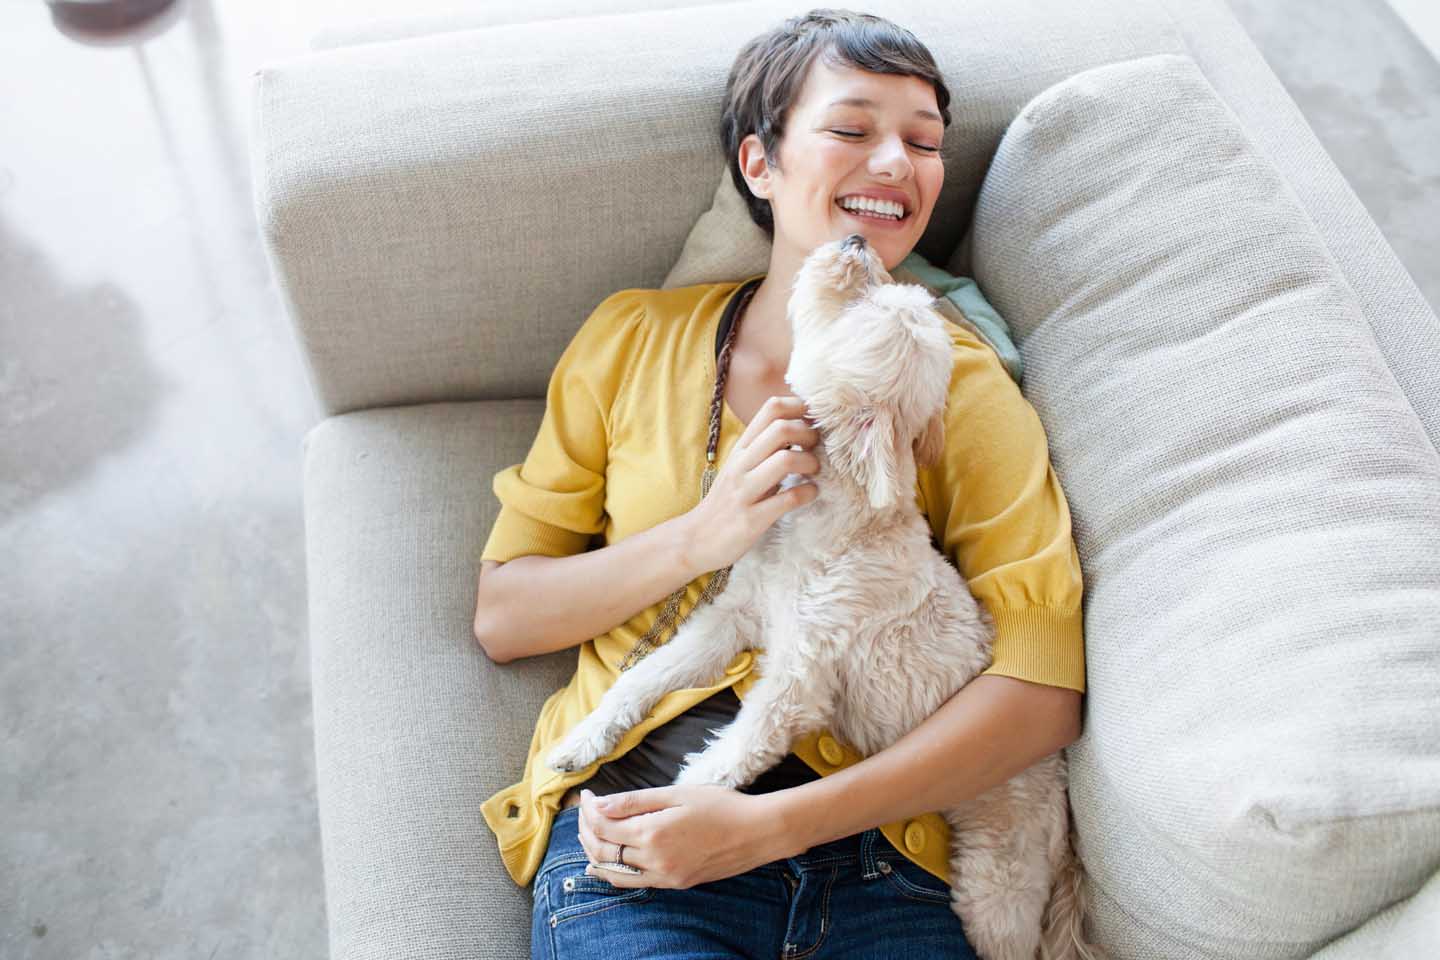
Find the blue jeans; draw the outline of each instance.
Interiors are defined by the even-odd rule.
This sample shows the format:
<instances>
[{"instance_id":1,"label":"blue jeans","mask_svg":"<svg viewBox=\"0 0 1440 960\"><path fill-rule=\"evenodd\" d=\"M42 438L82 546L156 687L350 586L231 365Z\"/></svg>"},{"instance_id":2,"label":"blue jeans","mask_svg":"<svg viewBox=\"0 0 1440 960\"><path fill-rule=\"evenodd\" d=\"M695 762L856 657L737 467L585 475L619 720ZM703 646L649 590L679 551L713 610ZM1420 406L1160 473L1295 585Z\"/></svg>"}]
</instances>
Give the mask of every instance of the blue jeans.
<instances>
[{"instance_id":1,"label":"blue jeans","mask_svg":"<svg viewBox=\"0 0 1440 960\"><path fill-rule=\"evenodd\" d=\"M601 876L586 876L587 856L578 838L579 806L560 809L552 825L547 852L533 881L532 960L695 960L721 958L928 960L935 958L977 959L950 904L950 893L945 884L895 850L878 828L810 848L799 856L767 863L740 875L683 889L616 887Z\"/></svg>"}]
</instances>

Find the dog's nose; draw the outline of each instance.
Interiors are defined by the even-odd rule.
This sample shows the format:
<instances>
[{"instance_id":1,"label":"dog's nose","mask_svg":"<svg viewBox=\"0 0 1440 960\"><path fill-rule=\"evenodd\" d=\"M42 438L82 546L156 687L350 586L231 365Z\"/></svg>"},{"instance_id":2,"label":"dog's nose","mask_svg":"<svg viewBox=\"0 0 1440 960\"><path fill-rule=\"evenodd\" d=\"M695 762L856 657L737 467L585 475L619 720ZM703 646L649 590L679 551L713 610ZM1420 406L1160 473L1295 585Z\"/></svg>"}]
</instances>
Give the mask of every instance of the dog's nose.
<instances>
[{"instance_id":1,"label":"dog's nose","mask_svg":"<svg viewBox=\"0 0 1440 960\"><path fill-rule=\"evenodd\" d=\"M866 241L864 235L857 233L853 233L846 238L842 243L842 248L847 250L857 248L864 248Z\"/></svg>"}]
</instances>

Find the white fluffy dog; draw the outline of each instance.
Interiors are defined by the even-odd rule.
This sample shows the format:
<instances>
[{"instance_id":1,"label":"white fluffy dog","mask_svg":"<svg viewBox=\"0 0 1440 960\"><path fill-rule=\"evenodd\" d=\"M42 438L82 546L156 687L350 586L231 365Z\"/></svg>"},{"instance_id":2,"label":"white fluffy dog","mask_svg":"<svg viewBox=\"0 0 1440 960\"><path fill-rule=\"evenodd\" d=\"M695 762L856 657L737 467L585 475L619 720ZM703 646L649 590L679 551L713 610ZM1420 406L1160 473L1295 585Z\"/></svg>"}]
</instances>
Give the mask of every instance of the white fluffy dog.
<instances>
[{"instance_id":1,"label":"white fluffy dog","mask_svg":"<svg viewBox=\"0 0 1440 960\"><path fill-rule=\"evenodd\" d=\"M692 612L668 641L619 677L597 706L546 758L553 770L576 771L604 757L671 690L712 684L738 652L754 647L760 676L733 721L699 753L689 755L676 782L744 787L787 755L796 737L826 727L866 757L883 749L917 726L991 663L993 622L957 571L934 547L927 522L914 503L917 463L935 463L943 446L943 419L953 362L953 345L927 289L894 282L863 238L857 234L815 249L797 274L788 307L794 339L786 381L804 401L820 433L818 495L808 506L786 512L732 568L726 587L711 603ZM1089 954L1081 935L1080 873L1070 848L1065 759L1059 751L968 802L942 812L952 831L950 863L952 906L982 960L1034 960ZM782 489L807 478L791 474Z\"/></svg>"}]
</instances>

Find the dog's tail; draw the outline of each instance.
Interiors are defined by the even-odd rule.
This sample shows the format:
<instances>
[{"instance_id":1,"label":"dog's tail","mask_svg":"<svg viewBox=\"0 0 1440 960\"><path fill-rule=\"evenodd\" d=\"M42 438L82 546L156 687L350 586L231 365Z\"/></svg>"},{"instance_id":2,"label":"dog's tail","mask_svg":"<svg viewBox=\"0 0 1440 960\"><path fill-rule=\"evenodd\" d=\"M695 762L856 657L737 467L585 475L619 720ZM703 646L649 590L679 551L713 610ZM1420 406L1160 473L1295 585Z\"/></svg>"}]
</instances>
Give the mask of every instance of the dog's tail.
<instances>
[{"instance_id":1,"label":"dog's tail","mask_svg":"<svg viewBox=\"0 0 1440 960\"><path fill-rule=\"evenodd\" d=\"M1049 903L1042 918L1040 960L1110 960L1107 954L1097 946L1084 939L1084 919L1088 912L1086 893L1087 880L1081 863L1076 854L1076 836L1071 828L1061 870L1057 873Z\"/></svg>"}]
</instances>

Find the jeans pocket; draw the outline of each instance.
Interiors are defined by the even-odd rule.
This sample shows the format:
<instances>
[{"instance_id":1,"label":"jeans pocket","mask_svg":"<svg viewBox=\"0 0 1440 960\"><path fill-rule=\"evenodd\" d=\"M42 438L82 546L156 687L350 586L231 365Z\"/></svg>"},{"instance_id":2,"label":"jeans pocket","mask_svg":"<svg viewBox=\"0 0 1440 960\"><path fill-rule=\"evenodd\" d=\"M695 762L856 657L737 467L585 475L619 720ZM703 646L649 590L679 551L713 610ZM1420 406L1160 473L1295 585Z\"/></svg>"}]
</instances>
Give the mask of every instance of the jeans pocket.
<instances>
[{"instance_id":1,"label":"jeans pocket","mask_svg":"<svg viewBox=\"0 0 1440 960\"><path fill-rule=\"evenodd\" d=\"M569 921L588 916L626 904L636 904L648 901L653 894L652 887L619 888L603 877L586 875L587 859L556 864L543 875L549 915L547 921L552 928Z\"/></svg>"},{"instance_id":2,"label":"jeans pocket","mask_svg":"<svg viewBox=\"0 0 1440 960\"><path fill-rule=\"evenodd\" d=\"M935 903L949 904L951 900L951 889L948 884L906 858L898 855L878 861L878 867L885 878L898 893L909 898Z\"/></svg>"}]
</instances>

